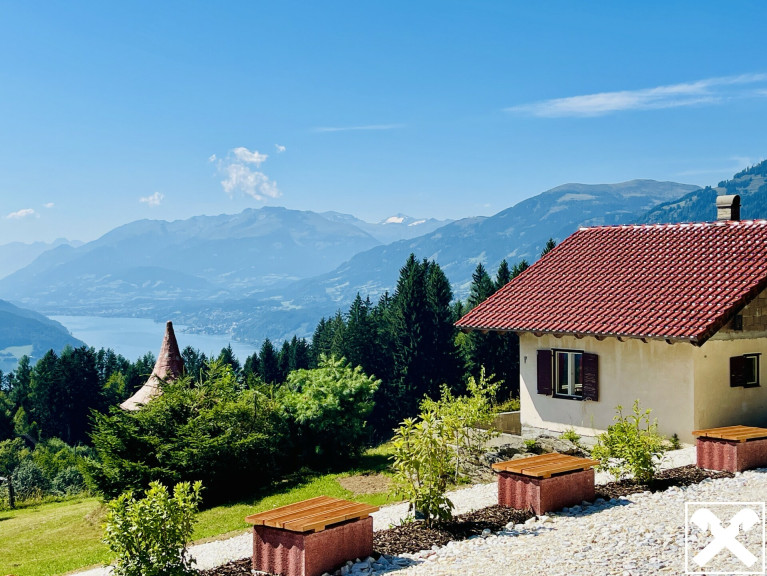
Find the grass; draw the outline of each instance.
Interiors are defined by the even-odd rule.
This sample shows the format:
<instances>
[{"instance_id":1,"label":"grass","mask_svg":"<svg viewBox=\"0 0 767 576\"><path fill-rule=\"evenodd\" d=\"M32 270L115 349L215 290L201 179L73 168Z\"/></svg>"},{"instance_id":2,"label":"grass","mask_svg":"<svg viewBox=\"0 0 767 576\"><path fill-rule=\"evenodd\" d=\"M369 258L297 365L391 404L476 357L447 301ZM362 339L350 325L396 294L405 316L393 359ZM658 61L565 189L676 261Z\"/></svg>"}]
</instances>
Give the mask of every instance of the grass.
<instances>
[{"instance_id":1,"label":"grass","mask_svg":"<svg viewBox=\"0 0 767 576\"><path fill-rule=\"evenodd\" d=\"M0 575L11 574L18 576L50 576L108 562L111 554L101 542L105 510L99 499L91 497L44 504L8 511L0 511ZM386 445L366 451L348 470L320 472L302 470L293 474L277 484L261 491L246 499L204 510L198 514L193 539L198 542L245 531L249 526L243 519L247 515L321 495L350 499L375 505L388 504L386 493L356 495L344 489L338 482L339 478L358 474L387 473L391 446Z\"/></svg>"}]
</instances>

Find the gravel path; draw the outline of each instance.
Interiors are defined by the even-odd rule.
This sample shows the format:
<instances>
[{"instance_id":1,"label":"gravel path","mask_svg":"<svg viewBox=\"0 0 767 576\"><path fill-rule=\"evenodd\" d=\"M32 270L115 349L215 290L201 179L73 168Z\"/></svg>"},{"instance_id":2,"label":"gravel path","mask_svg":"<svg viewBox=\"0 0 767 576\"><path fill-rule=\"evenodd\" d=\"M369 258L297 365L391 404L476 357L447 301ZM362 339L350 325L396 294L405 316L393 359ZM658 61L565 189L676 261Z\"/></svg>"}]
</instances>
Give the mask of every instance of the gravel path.
<instances>
[{"instance_id":1,"label":"gravel path","mask_svg":"<svg viewBox=\"0 0 767 576\"><path fill-rule=\"evenodd\" d=\"M197 561L196 566L200 569L209 569L231 561L252 555L252 534L247 532L225 540L214 541L190 547L191 554ZM509 540L508 535L502 535L479 541L475 540L458 543L453 543L442 549L439 553L429 552L429 559L398 557L399 564L395 567L402 567L410 564L417 560L422 566L413 567L414 573L435 574L466 574L472 571L466 566L461 567L461 561L456 564L456 571L446 571L444 558L454 557L454 550L465 550L461 553L474 555L480 551L477 544L487 543L496 540L502 541ZM481 484L450 492L449 496L455 505L454 514L461 514L489 506L497 502L497 483ZM383 507L377 512L372 514L374 521L374 530L381 530L400 523L407 515L409 505L405 503ZM666 454L660 466L664 469L695 463L695 451L694 446ZM78 576L106 576L109 572L108 568L101 567L78 573ZM564 554L566 558L572 555L562 544L555 541L549 545L556 554ZM603 484L613 479L606 473L596 473L596 484ZM543 541L541 537L555 525L546 523L546 530L538 530L535 543ZM761 500L767 499L767 484L765 484ZM362 565L352 566L352 571L360 572ZM394 565L378 567L383 571L394 568ZM521 535L513 540L525 540L528 536ZM434 563L437 567L436 572L429 571ZM525 570L529 567L527 556L524 563ZM586 516L602 517L604 514L594 515L590 513ZM662 512L663 506L654 505ZM503 574L516 574L506 570ZM643 499L631 497L631 501ZM496 554L490 554L488 558L494 558ZM627 507L634 510L640 507ZM428 570L423 573L417 570ZM628 518L625 522L633 522ZM606 515L604 521L609 521ZM624 506L618 508L623 511ZM581 527L575 531L585 529ZM529 576L529 571L524 573Z\"/></svg>"}]
</instances>

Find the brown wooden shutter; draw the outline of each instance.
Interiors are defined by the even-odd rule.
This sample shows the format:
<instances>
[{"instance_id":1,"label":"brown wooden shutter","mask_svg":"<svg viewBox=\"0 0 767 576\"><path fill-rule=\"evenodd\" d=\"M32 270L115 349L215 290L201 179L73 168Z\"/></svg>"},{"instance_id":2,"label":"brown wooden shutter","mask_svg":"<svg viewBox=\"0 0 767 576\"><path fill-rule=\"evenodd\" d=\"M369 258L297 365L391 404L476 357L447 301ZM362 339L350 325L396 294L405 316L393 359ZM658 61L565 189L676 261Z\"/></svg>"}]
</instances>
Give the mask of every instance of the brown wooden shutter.
<instances>
[{"instance_id":1,"label":"brown wooden shutter","mask_svg":"<svg viewBox=\"0 0 767 576\"><path fill-rule=\"evenodd\" d=\"M552 351L548 349L542 349L537 351L537 394L550 395L552 394Z\"/></svg>"},{"instance_id":2,"label":"brown wooden shutter","mask_svg":"<svg viewBox=\"0 0 767 576\"><path fill-rule=\"evenodd\" d=\"M746 360L745 356L736 356L730 358L730 386L732 387L745 386L746 382L745 374L746 370Z\"/></svg>"},{"instance_id":3,"label":"brown wooden shutter","mask_svg":"<svg viewBox=\"0 0 767 576\"><path fill-rule=\"evenodd\" d=\"M598 369L598 355L584 352L582 355L582 368L583 390L583 398L594 401L598 401L598 390L599 386Z\"/></svg>"}]
</instances>

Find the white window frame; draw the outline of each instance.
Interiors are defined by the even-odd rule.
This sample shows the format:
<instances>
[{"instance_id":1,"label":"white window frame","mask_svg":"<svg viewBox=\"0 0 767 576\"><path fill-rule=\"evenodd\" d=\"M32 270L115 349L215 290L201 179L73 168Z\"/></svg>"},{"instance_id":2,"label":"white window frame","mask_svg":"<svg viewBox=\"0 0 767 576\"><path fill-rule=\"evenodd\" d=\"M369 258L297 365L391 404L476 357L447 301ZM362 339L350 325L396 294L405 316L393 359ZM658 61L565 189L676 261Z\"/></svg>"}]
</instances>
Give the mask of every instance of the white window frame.
<instances>
[{"instance_id":1,"label":"white window frame","mask_svg":"<svg viewBox=\"0 0 767 576\"><path fill-rule=\"evenodd\" d=\"M744 387L759 387L760 385L759 371L760 367L760 357L759 359L760 354L757 353L753 354L745 354L746 362L753 363L753 367L754 381L745 381Z\"/></svg>"},{"instance_id":2,"label":"white window frame","mask_svg":"<svg viewBox=\"0 0 767 576\"><path fill-rule=\"evenodd\" d=\"M555 397L577 399L583 399L583 367L582 350L575 350L553 349L553 388L552 392ZM567 364L568 368L567 383L567 392L560 392L560 378L559 369L560 365L559 358L559 355L567 355ZM576 357L580 355L581 369L580 393L576 391Z\"/></svg>"}]
</instances>

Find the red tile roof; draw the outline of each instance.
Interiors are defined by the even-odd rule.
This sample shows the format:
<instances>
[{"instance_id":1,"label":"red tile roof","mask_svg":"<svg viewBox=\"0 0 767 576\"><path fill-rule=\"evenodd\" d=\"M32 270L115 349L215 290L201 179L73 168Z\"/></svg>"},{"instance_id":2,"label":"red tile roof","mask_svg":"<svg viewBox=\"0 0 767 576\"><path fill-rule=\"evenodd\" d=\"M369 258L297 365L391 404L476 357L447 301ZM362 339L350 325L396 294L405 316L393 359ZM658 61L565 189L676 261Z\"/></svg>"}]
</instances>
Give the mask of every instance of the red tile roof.
<instances>
[{"instance_id":1,"label":"red tile roof","mask_svg":"<svg viewBox=\"0 0 767 576\"><path fill-rule=\"evenodd\" d=\"M466 329L663 339L688 341L700 345L715 333L739 310L767 286L767 220L750 221L723 221L704 223L583 228L573 234L532 266L458 321L457 327Z\"/></svg>"}]
</instances>

